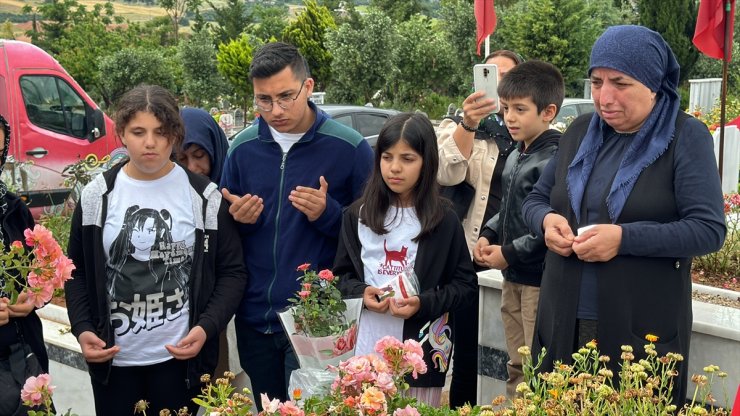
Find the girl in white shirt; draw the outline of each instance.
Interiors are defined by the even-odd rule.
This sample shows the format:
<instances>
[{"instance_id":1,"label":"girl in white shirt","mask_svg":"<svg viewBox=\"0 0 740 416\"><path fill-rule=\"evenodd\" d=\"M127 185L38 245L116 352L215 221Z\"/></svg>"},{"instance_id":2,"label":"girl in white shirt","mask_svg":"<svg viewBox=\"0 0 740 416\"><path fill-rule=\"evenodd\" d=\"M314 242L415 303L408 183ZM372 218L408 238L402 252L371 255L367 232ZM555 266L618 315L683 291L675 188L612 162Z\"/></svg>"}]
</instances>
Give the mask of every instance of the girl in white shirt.
<instances>
[{"instance_id":1,"label":"girl in white shirt","mask_svg":"<svg viewBox=\"0 0 740 416\"><path fill-rule=\"evenodd\" d=\"M362 296L365 307L360 322L356 354L372 353L376 341L389 334L400 340L414 339L422 344L428 373L407 380L411 386L409 394L433 406L438 406L452 349L453 324L449 314L463 305L466 300L476 295L475 272L468 252L462 227L449 202L441 198L436 178L439 160L435 132L429 120L421 114L405 113L391 118L380 132L375 153L376 165L362 197L345 213L334 270L339 279L339 286L346 297ZM413 269L419 281L419 293L413 296L383 297L385 283L409 267Z\"/></svg>"}]
</instances>

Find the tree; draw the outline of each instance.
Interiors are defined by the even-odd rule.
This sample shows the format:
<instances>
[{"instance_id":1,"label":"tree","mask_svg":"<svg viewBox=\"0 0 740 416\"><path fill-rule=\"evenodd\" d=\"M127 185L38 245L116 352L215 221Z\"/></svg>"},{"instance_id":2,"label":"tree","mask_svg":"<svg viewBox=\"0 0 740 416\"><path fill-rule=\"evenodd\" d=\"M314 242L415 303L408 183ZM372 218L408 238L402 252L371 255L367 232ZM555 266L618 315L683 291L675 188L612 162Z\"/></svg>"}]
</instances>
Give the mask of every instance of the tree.
<instances>
[{"instance_id":1,"label":"tree","mask_svg":"<svg viewBox=\"0 0 740 416\"><path fill-rule=\"evenodd\" d=\"M8 20L7 20L1 25L0 26L0 38L3 39L15 39L15 36L13 30L13 24Z\"/></svg>"},{"instance_id":2,"label":"tree","mask_svg":"<svg viewBox=\"0 0 740 416\"><path fill-rule=\"evenodd\" d=\"M637 2L636 0L614 0L614 5L615 9L619 10L621 24L639 24L639 12Z\"/></svg>"},{"instance_id":3,"label":"tree","mask_svg":"<svg viewBox=\"0 0 740 416\"><path fill-rule=\"evenodd\" d=\"M378 102L380 97L376 96L377 92L385 89L388 76L394 71L395 53L395 46L398 40L395 27L390 18L380 11L371 9L367 14L361 17L357 24L351 25L346 23L327 35L327 45L331 53L335 58L332 62L331 66L333 77L332 82L327 89L327 94L332 101L343 103L363 104L374 101Z\"/></svg>"},{"instance_id":4,"label":"tree","mask_svg":"<svg viewBox=\"0 0 740 416\"><path fill-rule=\"evenodd\" d=\"M206 0L208 5L212 8L217 26L215 30L216 38L219 44L226 44L233 40L237 39L248 25L250 21L247 16L245 5L243 0L227 0L226 5L221 8L215 6L211 0Z\"/></svg>"},{"instance_id":5,"label":"tree","mask_svg":"<svg viewBox=\"0 0 740 416\"><path fill-rule=\"evenodd\" d=\"M129 22L132 29L136 31L149 42L157 46L165 47L174 43L171 19L167 16L158 16L151 19L140 24L133 24Z\"/></svg>"},{"instance_id":6,"label":"tree","mask_svg":"<svg viewBox=\"0 0 740 416\"><path fill-rule=\"evenodd\" d=\"M392 78L394 99L404 103L411 107L418 107L420 101L431 92L448 95L451 89L449 77L453 70L455 64L453 55L448 52L453 48L446 39L443 31L437 28L432 20L422 15L417 15L398 26L398 44L396 56L396 65L398 69Z\"/></svg>"},{"instance_id":7,"label":"tree","mask_svg":"<svg viewBox=\"0 0 740 416\"><path fill-rule=\"evenodd\" d=\"M296 46L307 60L312 76L316 83L316 89L320 91L326 88L331 77L331 67L332 55L327 49L325 42L326 33L336 29L336 24L332 15L326 7L318 6L316 0L305 0L306 9L298 15L296 19L287 26L283 32L283 40Z\"/></svg>"},{"instance_id":8,"label":"tree","mask_svg":"<svg viewBox=\"0 0 740 416\"><path fill-rule=\"evenodd\" d=\"M157 0L160 7L164 8L171 20L173 27L174 39L176 45L179 41L179 32L180 22L189 10L196 10L200 6L201 0Z\"/></svg>"},{"instance_id":9,"label":"tree","mask_svg":"<svg viewBox=\"0 0 740 416\"><path fill-rule=\"evenodd\" d=\"M227 43L220 44L218 48L217 59L217 69L220 74L223 75L233 88L237 96L241 101L243 110L246 112L248 108L248 101L254 91L249 76L249 70L252 60L254 51L262 42L244 33L238 38Z\"/></svg>"},{"instance_id":10,"label":"tree","mask_svg":"<svg viewBox=\"0 0 740 416\"><path fill-rule=\"evenodd\" d=\"M342 0L319 0L319 5L325 7L329 10L333 12L341 8L341 3L345 2Z\"/></svg>"},{"instance_id":11,"label":"tree","mask_svg":"<svg viewBox=\"0 0 740 416\"><path fill-rule=\"evenodd\" d=\"M371 0L370 5L379 9L396 22L403 22L408 20L414 15L422 12L422 6L419 0Z\"/></svg>"},{"instance_id":12,"label":"tree","mask_svg":"<svg viewBox=\"0 0 740 416\"><path fill-rule=\"evenodd\" d=\"M57 54L61 51L58 42L73 22L76 15L84 15L86 11L85 7L80 5L77 0L51 0L40 4L35 8L29 5L25 5L22 9L23 14L32 14L34 23L32 27L27 33L34 44L40 47L53 55ZM39 23L37 23L37 15L40 15Z\"/></svg>"},{"instance_id":13,"label":"tree","mask_svg":"<svg viewBox=\"0 0 740 416\"><path fill-rule=\"evenodd\" d=\"M77 23L71 26L58 42L60 51L56 57L60 63L91 96L97 101L101 100L109 107L111 100L102 84L99 66L101 59L126 46L130 47L139 43L139 37L131 31L126 30L119 26L112 28L112 23L121 24L123 18L116 16L112 3L94 5L92 10L79 18Z\"/></svg>"},{"instance_id":14,"label":"tree","mask_svg":"<svg viewBox=\"0 0 740 416\"><path fill-rule=\"evenodd\" d=\"M100 71L105 75L102 79L102 84L111 100L113 108L123 94L130 89L140 84L148 84L157 85L175 91L175 81L172 71L172 63L166 60L164 50L136 48L124 48L102 59L100 63Z\"/></svg>"},{"instance_id":15,"label":"tree","mask_svg":"<svg viewBox=\"0 0 740 416\"><path fill-rule=\"evenodd\" d=\"M473 4L467 0L441 0L440 16L442 21L441 26L445 39L451 46L447 52L453 59L453 68L449 74L447 83L451 88L450 94L464 96L469 95L472 82L472 66L482 59L476 55L476 25Z\"/></svg>"},{"instance_id":16,"label":"tree","mask_svg":"<svg viewBox=\"0 0 740 416\"><path fill-rule=\"evenodd\" d=\"M288 15L288 11L287 7L274 6L272 7L267 7L260 5L256 5L251 14L253 22L248 29L251 34L267 43L271 39L279 39L287 26Z\"/></svg>"},{"instance_id":17,"label":"tree","mask_svg":"<svg viewBox=\"0 0 740 416\"><path fill-rule=\"evenodd\" d=\"M640 24L650 28L660 33L670 46L681 68L680 75L680 83L688 78L698 58L699 52L694 46L692 41L696 24L697 4L695 0L665 0L658 2L647 0L641 0L638 4Z\"/></svg>"},{"instance_id":18,"label":"tree","mask_svg":"<svg viewBox=\"0 0 740 416\"><path fill-rule=\"evenodd\" d=\"M178 56L183 68L183 91L188 99L197 106L201 106L203 101L214 102L218 96L227 90L226 82L217 70L216 51L213 46L213 40L207 32L200 32L178 46Z\"/></svg>"},{"instance_id":19,"label":"tree","mask_svg":"<svg viewBox=\"0 0 740 416\"><path fill-rule=\"evenodd\" d=\"M723 61L718 59L711 58L705 55L701 54L698 59L690 77L691 79L714 78L722 78L722 71ZM740 58L740 39L736 36L733 41L732 60L729 64L728 69L728 82L727 86L728 96L736 95L740 99Z\"/></svg>"},{"instance_id":20,"label":"tree","mask_svg":"<svg viewBox=\"0 0 740 416\"><path fill-rule=\"evenodd\" d=\"M566 82L566 95L577 96L583 92L583 81L587 75L591 47L604 28L618 21L618 16L611 0L592 0L585 3L581 0L523 0L507 10L506 16L490 41L497 46L515 51L527 59L538 59L549 62L559 68Z\"/></svg>"},{"instance_id":21,"label":"tree","mask_svg":"<svg viewBox=\"0 0 740 416\"><path fill-rule=\"evenodd\" d=\"M205 19L200 12L200 8L196 8L194 12L193 22L195 22L190 25L194 33L198 33L202 32L210 26L206 23Z\"/></svg>"}]
</instances>

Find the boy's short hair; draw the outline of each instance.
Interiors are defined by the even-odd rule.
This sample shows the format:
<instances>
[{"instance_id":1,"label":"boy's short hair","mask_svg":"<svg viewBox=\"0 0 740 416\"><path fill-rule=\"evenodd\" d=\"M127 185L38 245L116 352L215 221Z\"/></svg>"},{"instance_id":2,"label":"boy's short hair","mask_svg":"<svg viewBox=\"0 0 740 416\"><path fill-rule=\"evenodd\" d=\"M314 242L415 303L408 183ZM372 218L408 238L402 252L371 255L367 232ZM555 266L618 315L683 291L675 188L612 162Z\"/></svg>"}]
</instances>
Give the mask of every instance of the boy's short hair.
<instances>
[{"instance_id":1,"label":"boy's short hair","mask_svg":"<svg viewBox=\"0 0 740 416\"><path fill-rule=\"evenodd\" d=\"M310 76L307 63L306 61L295 46L284 42L272 42L264 45L257 50L250 65L250 79L261 79L268 78L282 71L287 67L291 68L296 79L304 79Z\"/></svg>"},{"instance_id":2,"label":"boy's short hair","mask_svg":"<svg viewBox=\"0 0 740 416\"><path fill-rule=\"evenodd\" d=\"M506 99L517 98L531 98L537 107L538 113L543 111L549 104L555 104L558 113L562 105L564 97L564 80L558 68L549 63L537 60L529 60L513 67L500 82L497 90L500 98Z\"/></svg>"}]
</instances>

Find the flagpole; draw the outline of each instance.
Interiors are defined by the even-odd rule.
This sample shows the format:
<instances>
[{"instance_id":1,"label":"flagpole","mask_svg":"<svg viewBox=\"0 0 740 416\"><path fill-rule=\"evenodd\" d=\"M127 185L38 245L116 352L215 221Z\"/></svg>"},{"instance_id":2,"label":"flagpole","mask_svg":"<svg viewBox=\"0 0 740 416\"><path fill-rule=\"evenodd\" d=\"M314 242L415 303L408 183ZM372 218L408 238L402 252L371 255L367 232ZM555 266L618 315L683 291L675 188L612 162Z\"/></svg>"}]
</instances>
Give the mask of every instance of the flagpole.
<instances>
[{"instance_id":1,"label":"flagpole","mask_svg":"<svg viewBox=\"0 0 740 416\"><path fill-rule=\"evenodd\" d=\"M724 30L723 55L722 75L720 121L719 154L718 164L720 179L722 181L723 171L724 147L726 112L726 102L728 75L729 58L732 50L732 45L729 41L733 29L729 23L731 18L730 14L731 10L732 0L725 0L724 9Z\"/></svg>"}]
</instances>

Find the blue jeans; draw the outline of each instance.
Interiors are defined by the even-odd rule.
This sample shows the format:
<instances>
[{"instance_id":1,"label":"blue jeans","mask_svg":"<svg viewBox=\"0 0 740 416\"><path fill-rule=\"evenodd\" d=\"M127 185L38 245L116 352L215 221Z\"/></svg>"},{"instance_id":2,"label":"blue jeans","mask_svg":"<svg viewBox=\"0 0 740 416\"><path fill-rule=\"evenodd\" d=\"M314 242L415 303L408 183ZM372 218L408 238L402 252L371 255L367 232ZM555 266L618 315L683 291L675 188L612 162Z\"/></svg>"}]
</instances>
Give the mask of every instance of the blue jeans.
<instances>
[{"instance_id":1,"label":"blue jeans","mask_svg":"<svg viewBox=\"0 0 740 416\"><path fill-rule=\"evenodd\" d=\"M297 358L285 333L264 334L251 328L242 322L236 319L235 324L240 363L249 376L258 411L262 411L260 393L266 393L271 400L276 398L282 401L289 400L288 388L291 372L299 367Z\"/></svg>"}]
</instances>

